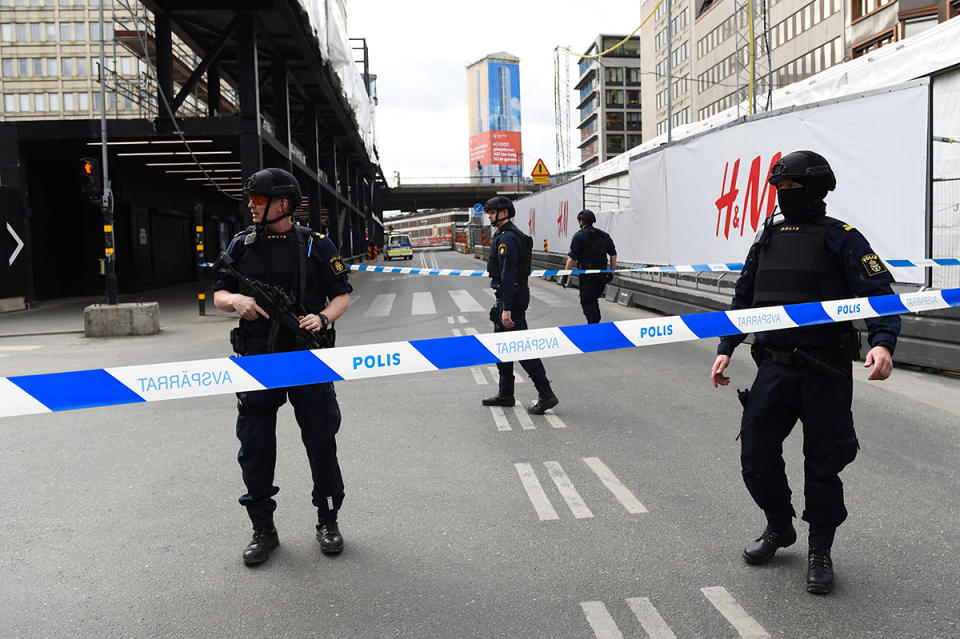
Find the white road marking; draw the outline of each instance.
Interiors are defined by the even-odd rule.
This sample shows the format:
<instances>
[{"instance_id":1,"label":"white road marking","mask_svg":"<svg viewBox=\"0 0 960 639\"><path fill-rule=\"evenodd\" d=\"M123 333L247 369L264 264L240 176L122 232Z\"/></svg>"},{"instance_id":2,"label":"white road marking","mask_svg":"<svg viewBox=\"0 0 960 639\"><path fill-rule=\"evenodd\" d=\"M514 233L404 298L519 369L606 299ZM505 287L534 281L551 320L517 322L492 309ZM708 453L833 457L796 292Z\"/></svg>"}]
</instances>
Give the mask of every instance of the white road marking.
<instances>
[{"instance_id":1,"label":"white road marking","mask_svg":"<svg viewBox=\"0 0 960 639\"><path fill-rule=\"evenodd\" d=\"M448 316L447 318L448 324L455 324L455 320L453 316Z\"/></svg>"},{"instance_id":2,"label":"white road marking","mask_svg":"<svg viewBox=\"0 0 960 639\"><path fill-rule=\"evenodd\" d=\"M524 488L537 513L538 516L541 521L554 520L558 520L559 516L548 499L532 467L529 463L514 463Z\"/></svg>"},{"instance_id":3,"label":"white road marking","mask_svg":"<svg viewBox=\"0 0 960 639\"><path fill-rule=\"evenodd\" d=\"M521 401L517 401L512 410L516 416L523 430L529 430L536 429L525 407Z\"/></svg>"},{"instance_id":4,"label":"white road marking","mask_svg":"<svg viewBox=\"0 0 960 639\"><path fill-rule=\"evenodd\" d=\"M563 299L553 294L538 290L537 288L530 286L530 294L534 297L546 303L552 307L560 307L569 306Z\"/></svg>"},{"instance_id":5,"label":"white road marking","mask_svg":"<svg viewBox=\"0 0 960 639\"><path fill-rule=\"evenodd\" d=\"M464 327L463 331L465 335L478 335L479 331L475 328L471 327Z\"/></svg>"},{"instance_id":6,"label":"white road marking","mask_svg":"<svg viewBox=\"0 0 960 639\"><path fill-rule=\"evenodd\" d=\"M462 324L468 323L468 321L464 316L460 315L458 316L457 317L457 321L460 323L464 323Z\"/></svg>"},{"instance_id":7,"label":"white road marking","mask_svg":"<svg viewBox=\"0 0 960 639\"><path fill-rule=\"evenodd\" d=\"M770 639L770 635L765 631L761 625L748 614L725 588L718 586L701 588L701 591L714 606L730 623L738 633L742 639Z\"/></svg>"},{"instance_id":8,"label":"white road marking","mask_svg":"<svg viewBox=\"0 0 960 639\"><path fill-rule=\"evenodd\" d=\"M432 293L428 292L413 292L412 315L432 315L436 314L436 310L433 298Z\"/></svg>"},{"instance_id":9,"label":"white road marking","mask_svg":"<svg viewBox=\"0 0 960 639\"><path fill-rule=\"evenodd\" d=\"M649 512L643 505L633 494L598 457L583 458L583 460L630 513L634 514Z\"/></svg>"},{"instance_id":10,"label":"white road marking","mask_svg":"<svg viewBox=\"0 0 960 639\"><path fill-rule=\"evenodd\" d=\"M556 415L552 413L544 413L544 416L553 428L566 428L565 423Z\"/></svg>"},{"instance_id":11,"label":"white road marking","mask_svg":"<svg viewBox=\"0 0 960 639\"><path fill-rule=\"evenodd\" d=\"M589 509L558 462L543 462L550 475L574 516L577 519L594 517L593 513Z\"/></svg>"},{"instance_id":12,"label":"white road marking","mask_svg":"<svg viewBox=\"0 0 960 639\"><path fill-rule=\"evenodd\" d=\"M451 329L453 335L456 336L462 336L462 333L460 329L458 328L455 328Z\"/></svg>"},{"instance_id":13,"label":"white road marking","mask_svg":"<svg viewBox=\"0 0 960 639\"><path fill-rule=\"evenodd\" d=\"M476 384L481 385L485 385L488 383L486 378L483 374L481 369L477 367L473 367L470 369L476 383Z\"/></svg>"},{"instance_id":14,"label":"white road marking","mask_svg":"<svg viewBox=\"0 0 960 639\"><path fill-rule=\"evenodd\" d=\"M628 598L626 601L650 639L676 639L676 635L672 631L654 607L648 597L638 597L636 598Z\"/></svg>"},{"instance_id":15,"label":"white road marking","mask_svg":"<svg viewBox=\"0 0 960 639\"><path fill-rule=\"evenodd\" d=\"M623 636L612 617L609 613L605 605L602 601L589 601L579 603L593 631L596 639L623 639Z\"/></svg>"},{"instance_id":16,"label":"white road marking","mask_svg":"<svg viewBox=\"0 0 960 639\"><path fill-rule=\"evenodd\" d=\"M0 351L23 352L37 349L42 348L42 345L9 345L7 346L0 346Z\"/></svg>"},{"instance_id":17,"label":"white road marking","mask_svg":"<svg viewBox=\"0 0 960 639\"><path fill-rule=\"evenodd\" d=\"M487 294L491 297L495 298L496 294L494 290L490 288L485 288L484 291Z\"/></svg>"},{"instance_id":18,"label":"white road marking","mask_svg":"<svg viewBox=\"0 0 960 639\"><path fill-rule=\"evenodd\" d=\"M366 314L367 316L382 317L389 315L397 294L391 293L387 294L381 294L377 295Z\"/></svg>"},{"instance_id":19,"label":"white road marking","mask_svg":"<svg viewBox=\"0 0 960 639\"><path fill-rule=\"evenodd\" d=\"M472 297L468 291L461 289L457 290L452 290L448 291L461 312L483 312L485 309Z\"/></svg>"},{"instance_id":20,"label":"white road marking","mask_svg":"<svg viewBox=\"0 0 960 639\"><path fill-rule=\"evenodd\" d=\"M508 431L512 430L502 407L496 406L491 406L491 411L498 431Z\"/></svg>"}]
</instances>

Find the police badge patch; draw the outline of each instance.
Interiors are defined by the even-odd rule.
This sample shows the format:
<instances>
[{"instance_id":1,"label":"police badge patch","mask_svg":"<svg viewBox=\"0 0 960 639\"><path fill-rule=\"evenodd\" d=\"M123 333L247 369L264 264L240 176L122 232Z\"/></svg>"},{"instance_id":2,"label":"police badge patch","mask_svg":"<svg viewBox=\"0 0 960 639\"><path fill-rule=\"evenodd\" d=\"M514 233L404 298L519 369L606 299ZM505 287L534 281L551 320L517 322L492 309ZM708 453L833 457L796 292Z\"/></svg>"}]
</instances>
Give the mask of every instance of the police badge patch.
<instances>
[{"instance_id":1,"label":"police badge patch","mask_svg":"<svg viewBox=\"0 0 960 639\"><path fill-rule=\"evenodd\" d=\"M861 261L867 273L867 275L871 277L883 273L888 272L884 264L876 254L867 254L861 257Z\"/></svg>"},{"instance_id":2,"label":"police badge patch","mask_svg":"<svg viewBox=\"0 0 960 639\"><path fill-rule=\"evenodd\" d=\"M503 255L506 253L507 249L507 245L505 244L499 244L498 254Z\"/></svg>"},{"instance_id":3,"label":"police badge patch","mask_svg":"<svg viewBox=\"0 0 960 639\"><path fill-rule=\"evenodd\" d=\"M348 269L340 256L335 256L329 259L332 271L336 275L342 274L348 270Z\"/></svg>"}]
</instances>

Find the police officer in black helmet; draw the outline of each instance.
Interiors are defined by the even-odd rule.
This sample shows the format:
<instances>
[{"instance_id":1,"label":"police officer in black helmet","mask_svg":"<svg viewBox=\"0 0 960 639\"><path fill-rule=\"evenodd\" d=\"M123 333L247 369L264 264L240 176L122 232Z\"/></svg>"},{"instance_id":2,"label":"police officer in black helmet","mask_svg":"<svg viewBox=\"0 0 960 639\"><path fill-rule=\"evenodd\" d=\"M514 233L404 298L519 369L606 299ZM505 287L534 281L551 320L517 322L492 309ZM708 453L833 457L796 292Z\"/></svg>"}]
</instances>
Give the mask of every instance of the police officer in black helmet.
<instances>
[{"instance_id":1,"label":"police officer in black helmet","mask_svg":"<svg viewBox=\"0 0 960 639\"><path fill-rule=\"evenodd\" d=\"M290 398L306 449L313 480L312 500L318 511L317 537L322 553L335 554L344 548L336 517L344 496L343 482L336 454L335 436L340 427L341 415L332 382L303 386L238 393L237 436L241 443L238 458L247 492L239 500L246 508L255 533L243 553L244 564L253 565L264 562L280 543L273 519L278 489L274 484L277 410ZM244 187L254 224L234 237L227 250L241 272L263 282L282 287L293 293L309 312L300 318L299 327L311 331L329 327L347 310L352 289L347 280L347 268L331 240L294 222L291 215L301 199L299 184L290 172L271 167L248 176ZM271 339L272 321L236 277L223 272L215 284L214 304L221 310L240 314L240 326L231 333L234 350L241 356L297 349L292 332L281 325Z\"/></svg>"},{"instance_id":2,"label":"police officer in black helmet","mask_svg":"<svg viewBox=\"0 0 960 639\"><path fill-rule=\"evenodd\" d=\"M757 377L745 398L741 429L741 462L743 479L750 494L766 516L766 526L760 538L744 547L743 558L750 565L766 563L778 549L792 545L797 537L792 521L795 516L782 455L782 444L799 418L803 426L805 520L810 525L806 590L817 595L832 592L834 579L831 549L836 529L847 517L839 474L855 457L859 447L852 419L852 360L859 356L859 335L848 321L757 333L751 351L758 366ZM890 294L892 277L864 237L850 225L826 216L825 195L836 187L835 177L825 158L810 151L796 151L785 156L772 166L769 182L776 186L782 221L770 217L749 252L736 287L731 309L736 309ZM866 319L870 348L864 366L873 368L867 379L884 380L892 373L892 356L900 329L899 316ZM713 386L729 384L729 378L723 374L734 348L746 338L743 334L722 337L711 373Z\"/></svg>"},{"instance_id":3,"label":"police officer in black helmet","mask_svg":"<svg viewBox=\"0 0 960 639\"><path fill-rule=\"evenodd\" d=\"M616 248L609 234L593 226L596 222L596 216L590 209L584 209L576 216L581 229L572 238L565 269L572 269L575 263L578 269L608 269L612 270L616 268ZM579 278L579 298L587 323L599 323L601 316L598 301L606 285L614 277L611 272L601 274L581 274ZM566 287L567 276L564 276L563 283Z\"/></svg>"},{"instance_id":4,"label":"police officer in black helmet","mask_svg":"<svg viewBox=\"0 0 960 639\"><path fill-rule=\"evenodd\" d=\"M497 332L528 329L525 315L530 299L528 283L532 257L532 238L522 233L511 220L515 215L514 205L507 197L497 196L485 202L484 208L492 226L498 230L493 237L487 270L492 280L490 286L496 290L497 303L490 313ZM560 402L552 390L543 365L539 359L519 361L538 391L538 401L528 409L528 413L540 415ZM515 405L513 362L497 363L499 374L499 390L497 395L482 401L484 406L511 406Z\"/></svg>"}]
</instances>

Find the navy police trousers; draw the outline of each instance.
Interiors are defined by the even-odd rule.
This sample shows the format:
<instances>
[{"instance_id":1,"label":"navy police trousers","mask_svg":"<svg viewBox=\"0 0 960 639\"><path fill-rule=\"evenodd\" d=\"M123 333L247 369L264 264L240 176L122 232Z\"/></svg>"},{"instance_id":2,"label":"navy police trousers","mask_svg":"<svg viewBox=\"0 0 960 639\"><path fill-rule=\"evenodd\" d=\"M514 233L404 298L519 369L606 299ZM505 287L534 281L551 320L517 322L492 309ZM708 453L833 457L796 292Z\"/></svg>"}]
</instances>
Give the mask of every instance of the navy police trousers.
<instances>
[{"instance_id":1,"label":"navy police trousers","mask_svg":"<svg viewBox=\"0 0 960 639\"><path fill-rule=\"evenodd\" d=\"M579 279L579 299L585 317L588 323L600 323L601 315L598 300L602 295L607 281L605 275L581 275Z\"/></svg>"},{"instance_id":2,"label":"navy police trousers","mask_svg":"<svg viewBox=\"0 0 960 639\"><path fill-rule=\"evenodd\" d=\"M514 307L511 311L511 318L515 325L513 329L506 329L499 325L495 326L494 332L527 330L526 311L529 304L530 293L528 288L524 288L517 291L514 300ZM499 374L499 397L514 397L514 362L499 362L497 366ZM520 360L521 367L525 370L538 391L546 387L549 382L546 375L545 369L540 359Z\"/></svg>"},{"instance_id":3,"label":"navy police trousers","mask_svg":"<svg viewBox=\"0 0 960 639\"><path fill-rule=\"evenodd\" d=\"M241 445L237 456L247 491L238 501L246 508L254 527L271 526L276 503L273 498L280 490L274 483L277 447L276 432L277 412L289 396L307 453L313 480L312 502L320 511L335 512L340 508L344 495L344 486L337 458L335 436L340 427L341 415L333 383L237 393L239 413L236 426L236 433Z\"/></svg>"},{"instance_id":4,"label":"navy police trousers","mask_svg":"<svg viewBox=\"0 0 960 639\"><path fill-rule=\"evenodd\" d=\"M802 518L811 525L811 535L818 529L831 532L844 521L847 515L839 473L855 458L859 447L854 428L851 409L852 391L852 375L839 376L806 367L763 361L760 365L743 414L741 429L741 463L743 479L754 501L765 513L771 525L781 529L789 524L794 515L783 457L783 443L799 418L803 426L804 484L805 507Z\"/></svg>"}]
</instances>

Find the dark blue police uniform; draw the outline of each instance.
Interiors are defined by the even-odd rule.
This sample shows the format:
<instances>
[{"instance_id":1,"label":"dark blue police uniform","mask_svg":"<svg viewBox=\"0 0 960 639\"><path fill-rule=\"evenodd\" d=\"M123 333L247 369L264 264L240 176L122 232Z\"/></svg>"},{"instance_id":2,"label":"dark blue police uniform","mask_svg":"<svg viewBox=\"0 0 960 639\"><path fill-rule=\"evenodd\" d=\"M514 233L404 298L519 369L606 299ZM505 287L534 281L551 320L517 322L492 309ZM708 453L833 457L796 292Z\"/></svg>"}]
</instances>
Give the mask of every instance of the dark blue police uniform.
<instances>
[{"instance_id":1,"label":"dark blue police uniform","mask_svg":"<svg viewBox=\"0 0 960 639\"><path fill-rule=\"evenodd\" d=\"M488 262L488 273L491 277L491 286L495 291L500 310L511 311L511 318L515 325L511 330L497 322L494 332L500 332L514 330L526 330L528 326L525 314L530 302L530 293L528 279L531 267L532 240L521 232L513 222L509 221L493 236L490 258ZM520 360L520 364L527 373L539 392L552 394L541 359ZM499 372L499 393L501 397L514 397L514 385L513 362L502 362L497 364Z\"/></svg>"},{"instance_id":2,"label":"dark blue police uniform","mask_svg":"<svg viewBox=\"0 0 960 639\"><path fill-rule=\"evenodd\" d=\"M792 329L757 333L752 351L759 368L744 410L741 427L741 463L744 482L755 502L765 513L771 530L785 530L795 515L782 457L782 444L799 418L803 425L805 511L801 517L810 524L810 548L830 548L835 530L847 517L839 472L856 457L858 446L851 409L852 389L851 361L858 356L859 339L849 321ZM826 206L820 203L820 218L776 223L751 247L736 287L731 309L889 294L893 279L862 234L842 222L823 216ZM899 315L866 319L870 347L883 345L893 352L900 329ZM722 338L717 354L729 355L746 337L742 333Z\"/></svg>"},{"instance_id":3,"label":"dark blue police uniform","mask_svg":"<svg viewBox=\"0 0 960 639\"><path fill-rule=\"evenodd\" d=\"M341 415L332 382L303 386L238 393L238 415L236 433L241 445L238 456L247 492L238 500L246 507L254 527L272 527L276 503L273 497L280 489L273 484L276 461L276 419L278 408L290 399L307 453L313 479L313 502L320 514L329 513L335 515L344 498L344 486L337 458L335 436L340 427ZM327 237L296 225L285 233L262 231L250 245L245 242L252 231L252 227L236 236L227 249L240 271L258 280L284 288L294 293L310 313L320 313L331 298L353 291L347 280L348 270L335 246ZM234 349L242 356L275 351L286 351L295 349L292 333L281 327L275 344L268 343L271 321L261 317L254 321L241 318ZM222 272L213 289L249 294L235 277Z\"/></svg>"},{"instance_id":4,"label":"dark blue police uniform","mask_svg":"<svg viewBox=\"0 0 960 639\"><path fill-rule=\"evenodd\" d=\"M577 262L577 269L606 269L609 264L607 256L616 256L616 250L612 239L609 234L590 225L586 225L573 236L568 256ZM607 274L587 274L579 276L579 297L581 306L588 323L599 323L601 316L598 301L602 295L606 285L612 278Z\"/></svg>"}]
</instances>

